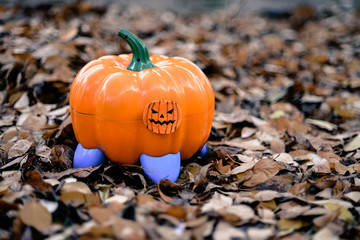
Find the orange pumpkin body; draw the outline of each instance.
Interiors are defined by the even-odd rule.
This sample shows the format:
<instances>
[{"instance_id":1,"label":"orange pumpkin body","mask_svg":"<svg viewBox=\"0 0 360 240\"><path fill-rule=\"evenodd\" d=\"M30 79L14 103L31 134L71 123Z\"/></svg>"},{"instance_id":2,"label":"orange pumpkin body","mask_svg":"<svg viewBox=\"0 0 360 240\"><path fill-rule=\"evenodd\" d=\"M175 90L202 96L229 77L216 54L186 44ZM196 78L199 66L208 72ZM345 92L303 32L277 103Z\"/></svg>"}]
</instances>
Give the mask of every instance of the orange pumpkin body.
<instances>
[{"instance_id":1,"label":"orange pumpkin body","mask_svg":"<svg viewBox=\"0 0 360 240\"><path fill-rule=\"evenodd\" d=\"M141 153L156 157L171 153L175 154L180 151L181 159L188 159L204 145L210 133L214 111L214 94L211 86L205 74L194 64L188 60L178 57L150 56L151 61L156 67L138 71L132 71L127 69L133 54L125 54L117 56L104 56L87 64L77 75L72 85L70 93L70 102L72 121L76 138L86 149L98 148L110 159L115 162L133 164L137 162ZM160 120L162 114L165 120ZM158 104L158 110L154 109Z\"/></svg>"}]
</instances>

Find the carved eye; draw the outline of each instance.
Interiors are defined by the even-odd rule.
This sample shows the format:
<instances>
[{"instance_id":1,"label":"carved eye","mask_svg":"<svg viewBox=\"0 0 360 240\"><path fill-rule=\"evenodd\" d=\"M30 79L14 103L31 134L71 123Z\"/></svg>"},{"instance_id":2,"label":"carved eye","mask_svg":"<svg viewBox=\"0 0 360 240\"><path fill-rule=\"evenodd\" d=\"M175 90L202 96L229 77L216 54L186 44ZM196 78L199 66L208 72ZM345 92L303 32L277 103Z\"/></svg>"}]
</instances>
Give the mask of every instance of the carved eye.
<instances>
[{"instance_id":1,"label":"carved eye","mask_svg":"<svg viewBox=\"0 0 360 240\"><path fill-rule=\"evenodd\" d=\"M172 114L173 113L173 109L170 110L166 112L169 114Z\"/></svg>"},{"instance_id":2,"label":"carved eye","mask_svg":"<svg viewBox=\"0 0 360 240\"><path fill-rule=\"evenodd\" d=\"M152 114L154 114L158 113L158 112L152 109Z\"/></svg>"}]
</instances>

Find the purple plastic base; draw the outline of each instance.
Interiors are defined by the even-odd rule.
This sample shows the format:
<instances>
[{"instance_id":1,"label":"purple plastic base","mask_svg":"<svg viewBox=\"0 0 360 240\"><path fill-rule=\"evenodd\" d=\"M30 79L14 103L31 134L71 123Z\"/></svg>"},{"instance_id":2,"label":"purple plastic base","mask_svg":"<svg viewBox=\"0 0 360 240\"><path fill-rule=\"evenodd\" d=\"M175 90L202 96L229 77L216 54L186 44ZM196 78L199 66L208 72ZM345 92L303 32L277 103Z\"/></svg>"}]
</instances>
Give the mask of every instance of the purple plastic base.
<instances>
[{"instance_id":1,"label":"purple plastic base","mask_svg":"<svg viewBox=\"0 0 360 240\"><path fill-rule=\"evenodd\" d=\"M144 173L150 177L157 184L160 180L169 179L172 183L176 181L179 175L180 171L181 162L180 151L176 154L169 154L159 157L154 157L144 154L140 155L140 163L144 169Z\"/></svg>"},{"instance_id":2,"label":"purple plastic base","mask_svg":"<svg viewBox=\"0 0 360 240\"><path fill-rule=\"evenodd\" d=\"M81 144L79 143L75 151L73 163L73 167L76 168L86 168L91 166L95 167L100 165L104 162L105 158L104 154L98 149L87 149L83 148Z\"/></svg>"},{"instance_id":3,"label":"purple plastic base","mask_svg":"<svg viewBox=\"0 0 360 240\"><path fill-rule=\"evenodd\" d=\"M204 157L209 151L209 150L206 145L205 143L204 145L201 149L199 155L199 157Z\"/></svg>"}]
</instances>

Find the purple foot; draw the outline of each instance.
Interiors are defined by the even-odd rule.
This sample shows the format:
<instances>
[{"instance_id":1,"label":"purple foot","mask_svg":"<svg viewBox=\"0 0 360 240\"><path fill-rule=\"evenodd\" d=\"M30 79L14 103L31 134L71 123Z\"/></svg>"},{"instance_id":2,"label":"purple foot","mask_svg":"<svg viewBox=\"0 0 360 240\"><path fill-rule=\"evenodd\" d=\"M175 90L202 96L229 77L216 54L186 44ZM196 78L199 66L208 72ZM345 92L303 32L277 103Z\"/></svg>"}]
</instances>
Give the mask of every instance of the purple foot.
<instances>
[{"instance_id":1,"label":"purple foot","mask_svg":"<svg viewBox=\"0 0 360 240\"><path fill-rule=\"evenodd\" d=\"M205 143L204 145L200 150L199 157L201 157L201 158L205 156L209 153L210 150L206 145Z\"/></svg>"},{"instance_id":2,"label":"purple foot","mask_svg":"<svg viewBox=\"0 0 360 240\"><path fill-rule=\"evenodd\" d=\"M179 176L181 163L180 151L176 154L169 154L159 157L154 157L144 154L140 155L140 163L144 169L144 173L150 177L153 181L153 182L157 183L161 180L166 179L170 180L171 182L175 182Z\"/></svg>"},{"instance_id":3,"label":"purple foot","mask_svg":"<svg viewBox=\"0 0 360 240\"><path fill-rule=\"evenodd\" d=\"M91 166L95 167L100 165L104 162L105 158L104 154L98 149L87 149L83 148L81 144L79 143L75 151L73 162L73 167L76 168L86 168Z\"/></svg>"}]
</instances>

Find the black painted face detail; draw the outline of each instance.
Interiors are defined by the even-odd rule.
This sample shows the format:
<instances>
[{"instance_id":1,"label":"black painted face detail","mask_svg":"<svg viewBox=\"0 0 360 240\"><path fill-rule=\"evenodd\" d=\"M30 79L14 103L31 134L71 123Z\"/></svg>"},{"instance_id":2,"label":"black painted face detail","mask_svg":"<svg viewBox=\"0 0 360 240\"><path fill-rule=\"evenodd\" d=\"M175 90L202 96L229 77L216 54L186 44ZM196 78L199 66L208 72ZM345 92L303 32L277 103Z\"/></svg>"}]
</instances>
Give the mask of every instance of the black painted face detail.
<instances>
[{"instance_id":1,"label":"black painted face detail","mask_svg":"<svg viewBox=\"0 0 360 240\"><path fill-rule=\"evenodd\" d=\"M174 120L164 121L160 122L162 121L156 121L153 119L148 120L152 123L156 124L165 125L163 124L169 125L167 124L172 124L176 121Z\"/></svg>"}]
</instances>

